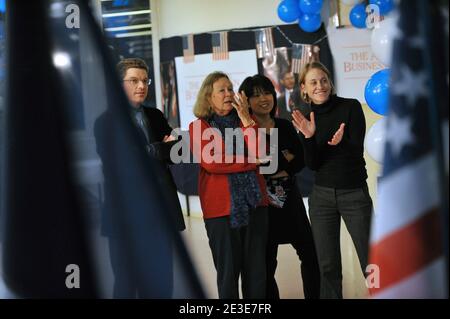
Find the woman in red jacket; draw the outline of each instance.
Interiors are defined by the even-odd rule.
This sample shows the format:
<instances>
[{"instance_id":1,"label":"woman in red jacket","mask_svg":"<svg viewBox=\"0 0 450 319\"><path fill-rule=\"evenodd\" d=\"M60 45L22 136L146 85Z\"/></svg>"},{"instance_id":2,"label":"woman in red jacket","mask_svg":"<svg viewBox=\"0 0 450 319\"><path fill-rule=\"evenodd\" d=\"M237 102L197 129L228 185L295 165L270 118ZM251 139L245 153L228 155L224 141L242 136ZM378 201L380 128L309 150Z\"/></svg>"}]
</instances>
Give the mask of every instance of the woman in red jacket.
<instances>
[{"instance_id":1,"label":"woman in red jacket","mask_svg":"<svg viewBox=\"0 0 450 319\"><path fill-rule=\"evenodd\" d=\"M264 177L258 173L259 160L257 156L257 125L250 115L245 94L234 94L232 84L227 75L221 72L215 72L208 75L201 85L194 108L194 114L199 118L190 124L190 143L195 159L200 163L199 184L199 195L206 229L216 269L219 298L239 298L238 284L239 276L242 275L242 298L264 298L266 285L265 254L267 235L267 198ZM236 138L229 139L234 134Z\"/></svg>"}]
</instances>

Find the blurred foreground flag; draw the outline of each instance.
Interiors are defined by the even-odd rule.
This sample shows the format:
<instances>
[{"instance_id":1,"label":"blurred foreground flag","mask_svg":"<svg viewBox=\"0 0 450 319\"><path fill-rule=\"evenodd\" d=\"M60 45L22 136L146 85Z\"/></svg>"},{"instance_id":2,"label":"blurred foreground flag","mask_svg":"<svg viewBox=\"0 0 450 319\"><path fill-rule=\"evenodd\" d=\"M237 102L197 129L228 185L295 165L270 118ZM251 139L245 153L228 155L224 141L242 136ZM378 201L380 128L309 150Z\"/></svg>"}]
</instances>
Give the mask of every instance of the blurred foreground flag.
<instances>
[{"instance_id":1,"label":"blurred foreground flag","mask_svg":"<svg viewBox=\"0 0 450 319\"><path fill-rule=\"evenodd\" d=\"M168 181L163 164L148 154L139 130L132 121L130 105L123 90L108 48L86 1L47 0L40 1L9 0L8 5L7 70L6 129L0 126L0 136L5 135L5 175L1 180L5 203L1 203L0 234L0 273L10 296L21 298L174 298L179 299L204 297L203 292L188 254L171 214L176 208L175 201L170 195ZM71 27L70 17L80 14L81 28Z\"/></svg>"},{"instance_id":2,"label":"blurred foreground flag","mask_svg":"<svg viewBox=\"0 0 450 319\"><path fill-rule=\"evenodd\" d=\"M438 1L402 1L399 5L399 17L393 51L390 106L387 122L386 142L383 174L378 187L378 199L372 227L370 254L370 263L379 267L379 281L374 285L368 285L373 298L446 298L448 294L448 193L448 114L448 52L445 48L448 43L448 21L444 22L446 13L448 20L448 6L444 11L437 5Z\"/></svg>"}]
</instances>

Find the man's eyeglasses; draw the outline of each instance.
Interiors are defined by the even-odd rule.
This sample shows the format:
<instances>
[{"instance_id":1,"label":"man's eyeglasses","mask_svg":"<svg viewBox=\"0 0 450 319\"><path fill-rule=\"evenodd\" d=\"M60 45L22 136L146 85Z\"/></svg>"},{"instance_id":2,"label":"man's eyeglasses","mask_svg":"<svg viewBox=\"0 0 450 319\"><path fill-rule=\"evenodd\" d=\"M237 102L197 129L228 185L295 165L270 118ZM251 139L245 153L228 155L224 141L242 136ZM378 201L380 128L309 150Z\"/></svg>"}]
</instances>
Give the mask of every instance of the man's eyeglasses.
<instances>
[{"instance_id":1,"label":"man's eyeglasses","mask_svg":"<svg viewBox=\"0 0 450 319\"><path fill-rule=\"evenodd\" d=\"M136 86L140 83L138 82L142 82L144 86L148 86L151 85L152 81L153 80L149 79L140 80L136 78L132 78L132 79L123 80L124 82L128 82L132 84L134 86Z\"/></svg>"}]
</instances>

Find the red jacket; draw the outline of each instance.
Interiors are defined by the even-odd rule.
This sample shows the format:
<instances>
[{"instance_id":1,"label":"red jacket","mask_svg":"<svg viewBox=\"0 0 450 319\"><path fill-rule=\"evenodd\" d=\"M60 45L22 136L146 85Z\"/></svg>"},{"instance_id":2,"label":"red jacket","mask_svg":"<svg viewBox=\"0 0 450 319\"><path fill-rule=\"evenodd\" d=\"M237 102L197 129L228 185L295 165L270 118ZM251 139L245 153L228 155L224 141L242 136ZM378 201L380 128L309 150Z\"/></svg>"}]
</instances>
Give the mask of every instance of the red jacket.
<instances>
[{"instance_id":1,"label":"red jacket","mask_svg":"<svg viewBox=\"0 0 450 319\"><path fill-rule=\"evenodd\" d=\"M219 150L225 150L224 141L219 136L217 139L212 136L204 141L201 137L206 129L212 128L204 119L198 119L190 123L189 127L190 139L190 147L196 160L200 163L200 169L198 187L202 211L205 219L230 215L231 207L231 195L229 189L228 174L247 171L256 171L257 176L262 196L262 200L258 206L268 206L268 201L264 177L259 172L258 166L254 163L249 162L248 158L233 156L228 156ZM256 141L249 140L248 136L244 135L248 151L250 156L257 154L257 145ZM200 155L208 152L217 160L209 163L207 158ZM254 129L257 133L258 126L256 125L242 129L244 132L249 129ZM232 163L226 163L225 158L226 158ZM216 147L211 148L212 144Z\"/></svg>"}]
</instances>

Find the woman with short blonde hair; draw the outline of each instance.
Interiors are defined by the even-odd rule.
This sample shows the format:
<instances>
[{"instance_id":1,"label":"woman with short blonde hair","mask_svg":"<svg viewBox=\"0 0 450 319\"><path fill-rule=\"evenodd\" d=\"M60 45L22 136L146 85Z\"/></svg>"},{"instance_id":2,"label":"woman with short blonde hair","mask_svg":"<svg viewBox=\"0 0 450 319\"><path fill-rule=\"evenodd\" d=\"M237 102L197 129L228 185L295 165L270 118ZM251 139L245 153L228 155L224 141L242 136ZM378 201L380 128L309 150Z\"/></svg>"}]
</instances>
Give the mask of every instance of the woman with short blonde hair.
<instances>
[{"instance_id":1,"label":"woman with short blonde hair","mask_svg":"<svg viewBox=\"0 0 450 319\"><path fill-rule=\"evenodd\" d=\"M224 72L213 72L206 77L201 86L194 108L194 114L199 118L190 124L189 128L191 148L194 156L200 164L198 188L202 212L217 275L218 294L220 299L239 299L239 275L242 280L242 298L266 298L266 277L265 256L267 237L267 208L268 202L264 178L259 172L258 162L250 161L248 153L257 146L245 140L245 148L248 152L232 145L231 150L225 144L227 132L236 131L242 135L248 130L257 130L258 126L249 113L249 106L245 93L235 94L229 77ZM208 136L205 141L204 136Z\"/></svg>"},{"instance_id":2,"label":"woman with short blonde hair","mask_svg":"<svg viewBox=\"0 0 450 319\"><path fill-rule=\"evenodd\" d=\"M293 111L293 124L300 133L300 137L304 148L306 165L316 172L314 186L309 198L309 214L318 257L321 276L321 298L342 298L342 271L340 245L340 227L342 218L346 225L355 246L359 259L362 271L365 275L368 258L369 235L372 209L372 203L366 182L367 174L363 155L366 124L361 104L358 100L340 97L334 94L334 90L329 71L321 63L313 62L305 65L300 76L301 97L311 105L311 113L306 116L298 111Z\"/></svg>"}]
</instances>

